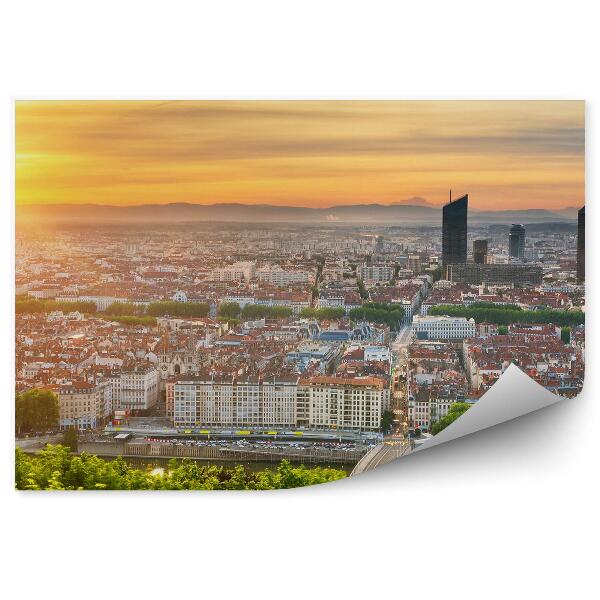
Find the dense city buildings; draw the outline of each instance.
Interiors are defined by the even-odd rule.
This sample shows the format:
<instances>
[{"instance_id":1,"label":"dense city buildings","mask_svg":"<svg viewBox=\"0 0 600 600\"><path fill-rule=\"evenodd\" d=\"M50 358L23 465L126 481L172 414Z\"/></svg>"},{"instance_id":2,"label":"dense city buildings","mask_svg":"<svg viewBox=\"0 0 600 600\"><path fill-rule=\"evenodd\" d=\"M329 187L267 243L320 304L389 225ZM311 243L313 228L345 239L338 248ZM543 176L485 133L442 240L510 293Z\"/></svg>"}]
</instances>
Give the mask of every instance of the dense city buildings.
<instances>
[{"instance_id":1,"label":"dense city buildings","mask_svg":"<svg viewBox=\"0 0 600 600\"><path fill-rule=\"evenodd\" d=\"M442 264L445 268L449 265L464 263L467 261L467 224L468 202L468 196L467 194L443 206L442 239Z\"/></svg>"},{"instance_id":2,"label":"dense city buildings","mask_svg":"<svg viewBox=\"0 0 600 600\"><path fill-rule=\"evenodd\" d=\"M525 227L521 224L513 224L510 229L509 236L509 253L510 257L522 261L525 256Z\"/></svg>"},{"instance_id":3,"label":"dense city buildings","mask_svg":"<svg viewBox=\"0 0 600 600\"><path fill-rule=\"evenodd\" d=\"M18 392L39 388L54 390L60 406L57 428L113 434L135 419L157 419L177 435L226 435L230 434L291 435L382 435L386 423L427 432L448 415L453 403L474 403L513 362L546 388L563 395L574 395L582 386L585 339L582 314L586 293L580 279L582 237L573 223L529 226L520 261L511 256L507 223L474 224L466 231L467 196L444 206L441 226L313 224L204 224L143 227L127 231L107 225L93 230L57 229L51 237L23 231L17 236L16 383ZM467 262L467 242L472 245L472 261ZM508 324L497 311L512 315ZM534 323L540 314L549 322ZM464 311L479 310L474 317Z\"/></svg>"}]
</instances>

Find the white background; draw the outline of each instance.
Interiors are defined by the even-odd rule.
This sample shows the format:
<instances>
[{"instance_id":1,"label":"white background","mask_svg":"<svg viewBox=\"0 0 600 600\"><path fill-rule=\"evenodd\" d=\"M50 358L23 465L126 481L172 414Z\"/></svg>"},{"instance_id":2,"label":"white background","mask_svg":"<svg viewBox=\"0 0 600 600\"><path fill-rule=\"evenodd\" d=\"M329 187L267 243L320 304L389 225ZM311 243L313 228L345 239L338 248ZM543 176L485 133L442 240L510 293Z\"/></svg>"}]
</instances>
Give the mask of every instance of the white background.
<instances>
[{"instance_id":1,"label":"white background","mask_svg":"<svg viewBox=\"0 0 600 600\"><path fill-rule=\"evenodd\" d=\"M598 132L598 19L591 2L352 2L172 1L34 2L18 0L0 8L0 154L2 278L1 359L1 495L2 588L11 595L38 598L123 597L156 598L168 596L274 598L409 596L456 598L586 597L596 588L598 529L598 460L599 417L597 280L594 257L598 257L599 212L593 200ZM587 100L588 331L586 388L583 395L522 419L427 452L350 481L287 492L261 493L119 493L19 494L12 491L13 325L13 97L298 98L574 98Z\"/></svg>"}]
</instances>

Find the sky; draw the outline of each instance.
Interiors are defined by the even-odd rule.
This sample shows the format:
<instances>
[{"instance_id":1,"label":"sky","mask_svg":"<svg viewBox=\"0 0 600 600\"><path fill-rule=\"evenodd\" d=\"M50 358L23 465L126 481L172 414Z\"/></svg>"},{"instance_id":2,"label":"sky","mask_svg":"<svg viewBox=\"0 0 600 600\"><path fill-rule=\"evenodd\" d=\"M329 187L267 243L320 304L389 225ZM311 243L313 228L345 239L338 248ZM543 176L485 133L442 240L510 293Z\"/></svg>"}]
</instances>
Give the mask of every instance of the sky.
<instances>
[{"instance_id":1,"label":"sky","mask_svg":"<svg viewBox=\"0 0 600 600\"><path fill-rule=\"evenodd\" d=\"M584 102L578 101L128 101L16 101L16 204L88 203L118 205L183 202L206 204L239 202L243 203L323 207L341 204L404 203L416 197L435 206L447 202L450 187L455 197L468 192L470 208L486 210L537 208L557 209L584 205Z\"/></svg>"}]
</instances>

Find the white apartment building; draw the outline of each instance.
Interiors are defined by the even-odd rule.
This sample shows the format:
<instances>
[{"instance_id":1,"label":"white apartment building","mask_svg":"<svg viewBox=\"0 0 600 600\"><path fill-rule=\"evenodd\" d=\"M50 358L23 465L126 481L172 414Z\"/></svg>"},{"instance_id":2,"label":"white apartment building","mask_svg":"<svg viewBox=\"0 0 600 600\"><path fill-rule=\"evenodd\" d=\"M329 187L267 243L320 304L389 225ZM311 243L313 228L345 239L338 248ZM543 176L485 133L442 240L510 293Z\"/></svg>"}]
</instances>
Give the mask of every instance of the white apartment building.
<instances>
[{"instance_id":1,"label":"white apartment building","mask_svg":"<svg viewBox=\"0 0 600 600\"><path fill-rule=\"evenodd\" d=\"M136 365L136 366L122 370L120 378L120 387L119 410L147 410L156 404L158 399L158 371L154 366Z\"/></svg>"},{"instance_id":2,"label":"white apartment building","mask_svg":"<svg viewBox=\"0 0 600 600\"><path fill-rule=\"evenodd\" d=\"M308 271L298 270L285 270L278 265L271 265L257 270L256 275L259 281L264 283L268 283L275 286L285 286L297 283L306 283L311 282L314 278L314 274Z\"/></svg>"},{"instance_id":3,"label":"white apartment building","mask_svg":"<svg viewBox=\"0 0 600 600\"><path fill-rule=\"evenodd\" d=\"M211 280L216 281L230 282L233 281L244 281L249 282L255 277L256 265L253 261L240 261L226 266L214 269L211 274Z\"/></svg>"},{"instance_id":4,"label":"white apartment building","mask_svg":"<svg viewBox=\"0 0 600 600\"><path fill-rule=\"evenodd\" d=\"M261 379L257 378L239 379L202 379L193 377L177 380L166 387L172 389L173 419L175 426L189 426L198 425L222 427L226 426L237 427L294 427L296 422L296 410L297 378L285 378Z\"/></svg>"},{"instance_id":5,"label":"white apartment building","mask_svg":"<svg viewBox=\"0 0 600 600\"><path fill-rule=\"evenodd\" d=\"M111 388L108 382L94 384L83 382L76 382L60 386L56 390L59 402L59 425L61 430L72 429L82 430L94 428L101 426L111 414L112 407Z\"/></svg>"},{"instance_id":6,"label":"white apartment building","mask_svg":"<svg viewBox=\"0 0 600 600\"><path fill-rule=\"evenodd\" d=\"M412 321L413 335L413 339L426 340L460 340L475 336L477 328L474 319L467 319L463 317L437 316L428 316L414 315Z\"/></svg>"},{"instance_id":7,"label":"white apartment building","mask_svg":"<svg viewBox=\"0 0 600 600\"><path fill-rule=\"evenodd\" d=\"M308 425L313 428L334 429L372 430L379 430L383 412L389 408L390 396L390 390L383 380L371 377L349 379L324 376L319 376L300 381L298 399L302 404L298 406L298 414L308 414Z\"/></svg>"},{"instance_id":8,"label":"white apartment building","mask_svg":"<svg viewBox=\"0 0 600 600\"><path fill-rule=\"evenodd\" d=\"M203 379L192 377L172 381L167 384L167 414L172 416L175 426L254 427L305 427L321 429L379 430L382 413L389 408L390 390L383 380L372 377L349 379L329 377L312 377L300 381L296 378L249 379Z\"/></svg>"},{"instance_id":9,"label":"white apartment building","mask_svg":"<svg viewBox=\"0 0 600 600\"><path fill-rule=\"evenodd\" d=\"M394 274L394 267L386 265L381 265L365 266L367 265L361 267L361 278L363 281L382 282L387 282L391 280Z\"/></svg>"}]
</instances>

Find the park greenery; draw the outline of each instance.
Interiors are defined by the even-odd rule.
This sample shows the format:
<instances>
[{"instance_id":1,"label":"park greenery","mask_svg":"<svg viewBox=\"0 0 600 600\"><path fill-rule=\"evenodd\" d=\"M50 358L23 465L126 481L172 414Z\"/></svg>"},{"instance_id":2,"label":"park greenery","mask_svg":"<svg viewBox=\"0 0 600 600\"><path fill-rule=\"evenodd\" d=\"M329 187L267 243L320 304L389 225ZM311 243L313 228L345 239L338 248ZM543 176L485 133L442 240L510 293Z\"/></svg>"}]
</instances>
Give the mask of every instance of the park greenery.
<instances>
[{"instance_id":1,"label":"park greenery","mask_svg":"<svg viewBox=\"0 0 600 600\"><path fill-rule=\"evenodd\" d=\"M387 325L393 330L398 329L404 318L404 310L401 305L393 303L378 303L371 302L361 305L363 306L351 309L349 315L351 319L358 322L363 321L378 324Z\"/></svg>"},{"instance_id":2,"label":"park greenery","mask_svg":"<svg viewBox=\"0 0 600 600\"><path fill-rule=\"evenodd\" d=\"M104 314L114 316L123 316L149 317L151 318L168 316L171 317L205 317L209 314L210 306L206 303L167 301L156 301L145 305L126 302L115 302L108 306Z\"/></svg>"},{"instance_id":3,"label":"park greenery","mask_svg":"<svg viewBox=\"0 0 600 600\"><path fill-rule=\"evenodd\" d=\"M289 307L283 306L269 306L258 304L246 304L241 311L241 314L244 319L263 319L261 318L271 319L288 318L293 314L293 310Z\"/></svg>"},{"instance_id":4,"label":"park greenery","mask_svg":"<svg viewBox=\"0 0 600 600\"><path fill-rule=\"evenodd\" d=\"M128 302L118 302L118 301L110 304L104 312L105 315L112 316L142 316L146 314L146 309L145 305Z\"/></svg>"},{"instance_id":5,"label":"park greenery","mask_svg":"<svg viewBox=\"0 0 600 600\"><path fill-rule=\"evenodd\" d=\"M60 445L48 445L36 456L29 456L20 449L16 449L15 476L15 487L19 490L266 490L292 488L328 482L344 478L347 474L342 470L326 467L293 466L284 459L276 469L252 472L239 465L229 468L211 465L206 466L190 459L171 460L163 473L152 472L150 468L144 470L132 467L121 457L108 461L87 453L72 455L68 447Z\"/></svg>"},{"instance_id":6,"label":"park greenery","mask_svg":"<svg viewBox=\"0 0 600 600\"><path fill-rule=\"evenodd\" d=\"M343 308L325 307L318 308L306 307L300 310L300 317L305 318L314 319L318 321L339 319L344 317L346 313Z\"/></svg>"},{"instance_id":7,"label":"park greenery","mask_svg":"<svg viewBox=\"0 0 600 600\"><path fill-rule=\"evenodd\" d=\"M430 308L428 314L434 316L445 315L455 317L473 318L476 323L486 322L501 325L508 325L514 323L543 324L553 324L557 326L566 326L583 324L585 320L585 314L580 310L552 310L548 309L536 310L525 310L512 306L500 306L487 303L475 303L470 306L446 305L438 305Z\"/></svg>"},{"instance_id":8,"label":"park greenery","mask_svg":"<svg viewBox=\"0 0 600 600\"><path fill-rule=\"evenodd\" d=\"M16 298L15 307L16 314L31 314L46 313L54 311L61 311L65 313L76 311L86 314L115 317L111 319L125 323L141 324L156 324L155 317L165 316L176 317L205 317L209 314L210 306L206 303L167 301L158 301L152 302L147 305L128 302L113 302L103 312L99 312L94 301L71 301L41 300L20 296ZM137 318L146 319L146 321L126 321L122 318Z\"/></svg>"},{"instance_id":9,"label":"park greenery","mask_svg":"<svg viewBox=\"0 0 600 600\"><path fill-rule=\"evenodd\" d=\"M241 312L241 308L238 302L224 302L219 305L217 315L221 317L228 319L236 319L240 316Z\"/></svg>"},{"instance_id":10,"label":"park greenery","mask_svg":"<svg viewBox=\"0 0 600 600\"><path fill-rule=\"evenodd\" d=\"M435 435L447 427L467 411L471 406L470 404L463 402L456 402L451 405L446 416L443 417L432 425L430 431L432 435Z\"/></svg>"},{"instance_id":11,"label":"park greenery","mask_svg":"<svg viewBox=\"0 0 600 600\"><path fill-rule=\"evenodd\" d=\"M33 388L24 392L16 394L15 401L15 426L17 435L34 432L43 432L57 427L59 417L59 405L57 396L50 390L38 388Z\"/></svg>"},{"instance_id":12,"label":"park greenery","mask_svg":"<svg viewBox=\"0 0 600 600\"><path fill-rule=\"evenodd\" d=\"M21 296L16 298L15 307L16 314L29 314L46 313L56 311L61 311L67 313L75 311L88 314L96 312L96 303L89 301L80 301L72 302L68 301L42 300Z\"/></svg>"}]
</instances>

